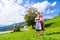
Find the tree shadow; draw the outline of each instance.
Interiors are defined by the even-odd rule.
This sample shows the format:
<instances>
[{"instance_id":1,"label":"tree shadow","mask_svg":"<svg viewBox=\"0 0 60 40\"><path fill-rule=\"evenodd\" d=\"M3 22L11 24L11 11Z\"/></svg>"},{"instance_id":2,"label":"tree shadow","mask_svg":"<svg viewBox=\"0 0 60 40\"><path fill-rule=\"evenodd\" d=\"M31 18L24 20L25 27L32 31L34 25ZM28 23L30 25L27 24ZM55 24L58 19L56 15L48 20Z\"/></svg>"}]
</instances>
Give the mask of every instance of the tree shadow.
<instances>
[{"instance_id":1,"label":"tree shadow","mask_svg":"<svg viewBox=\"0 0 60 40\"><path fill-rule=\"evenodd\" d=\"M59 34L60 34L60 32L53 32L49 34L46 35L48 35Z\"/></svg>"},{"instance_id":2,"label":"tree shadow","mask_svg":"<svg viewBox=\"0 0 60 40\"><path fill-rule=\"evenodd\" d=\"M45 26L46 28L52 25L53 24L55 23L48 23L50 24L45 24Z\"/></svg>"},{"instance_id":3,"label":"tree shadow","mask_svg":"<svg viewBox=\"0 0 60 40\"><path fill-rule=\"evenodd\" d=\"M15 31L18 32L25 32L23 31ZM16 33L14 31L10 33Z\"/></svg>"}]
</instances>

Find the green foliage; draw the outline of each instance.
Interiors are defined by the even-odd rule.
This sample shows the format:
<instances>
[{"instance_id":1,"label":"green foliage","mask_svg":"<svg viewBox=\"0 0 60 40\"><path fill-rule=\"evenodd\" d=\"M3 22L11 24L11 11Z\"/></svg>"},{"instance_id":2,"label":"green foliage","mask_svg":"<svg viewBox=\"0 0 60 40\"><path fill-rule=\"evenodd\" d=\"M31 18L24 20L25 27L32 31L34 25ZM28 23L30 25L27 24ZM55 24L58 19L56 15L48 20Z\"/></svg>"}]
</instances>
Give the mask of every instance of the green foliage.
<instances>
[{"instance_id":1,"label":"green foliage","mask_svg":"<svg viewBox=\"0 0 60 40\"><path fill-rule=\"evenodd\" d=\"M13 28L14 32L20 32L20 27L19 26L15 26L14 30Z\"/></svg>"},{"instance_id":2,"label":"green foliage","mask_svg":"<svg viewBox=\"0 0 60 40\"><path fill-rule=\"evenodd\" d=\"M34 26L35 22L35 18L37 9L35 8L29 8L27 12L29 13L25 15L26 24L29 26L31 25Z\"/></svg>"}]
</instances>

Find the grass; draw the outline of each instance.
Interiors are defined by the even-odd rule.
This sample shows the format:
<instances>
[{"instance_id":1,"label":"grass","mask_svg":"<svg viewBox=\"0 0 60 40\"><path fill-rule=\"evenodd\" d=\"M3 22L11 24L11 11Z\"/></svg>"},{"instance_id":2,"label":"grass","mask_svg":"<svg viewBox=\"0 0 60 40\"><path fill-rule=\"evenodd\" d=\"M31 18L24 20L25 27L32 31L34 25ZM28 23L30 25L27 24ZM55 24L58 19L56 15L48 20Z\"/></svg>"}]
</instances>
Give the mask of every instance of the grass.
<instances>
[{"instance_id":1,"label":"grass","mask_svg":"<svg viewBox=\"0 0 60 40\"><path fill-rule=\"evenodd\" d=\"M60 40L60 16L58 16L50 20L45 21L46 33L45 37L43 34L43 31L41 31L41 35L38 37L35 36L36 34L35 30L31 29L30 27L29 30L21 32L17 32L4 34L0 34L0 40Z\"/></svg>"}]
</instances>

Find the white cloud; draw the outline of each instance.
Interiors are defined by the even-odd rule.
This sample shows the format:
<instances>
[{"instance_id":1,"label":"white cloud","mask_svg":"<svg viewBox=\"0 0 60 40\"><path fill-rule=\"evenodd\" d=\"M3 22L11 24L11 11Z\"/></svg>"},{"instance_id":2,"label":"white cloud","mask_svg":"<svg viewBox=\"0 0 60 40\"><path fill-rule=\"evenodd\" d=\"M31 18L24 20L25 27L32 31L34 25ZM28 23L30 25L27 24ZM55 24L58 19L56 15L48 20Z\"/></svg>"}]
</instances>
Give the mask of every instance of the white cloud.
<instances>
[{"instance_id":1,"label":"white cloud","mask_svg":"<svg viewBox=\"0 0 60 40\"><path fill-rule=\"evenodd\" d=\"M52 19L54 17L52 16L45 16L45 19Z\"/></svg>"},{"instance_id":2,"label":"white cloud","mask_svg":"<svg viewBox=\"0 0 60 40\"><path fill-rule=\"evenodd\" d=\"M38 2L38 3L31 4L29 3L29 0L28 1L26 1L26 4L24 5L24 7L20 5L23 2L23 0L2 0L0 1L0 25L9 25L14 23L23 22L24 21L24 16L26 14L26 10L32 6L32 7L36 7L37 8L39 12L41 11L42 12L45 11L49 6L52 6L52 5L55 6L57 4L53 2L51 5L48 1L41 2L42 3ZM51 11L52 14L54 12L53 10ZM55 5L53 5L54 3ZM25 7L27 7L25 8ZM27 8L27 9L26 8ZM49 11L50 12L50 11Z\"/></svg>"},{"instance_id":3,"label":"white cloud","mask_svg":"<svg viewBox=\"0 0 60 40\"><path fill-rule=\"evenodd\" d=\"M55 6L56 4L56 2L54 2L50 5Z\"/></svg>"},{"instance_id":4,"label":"white cloud","mask_svg":"<svg viewBox=\"0 0 60 40\"><path fill-rule=\"evenodd\" d=\"M18 0L17 3L20 4L24 1L22 0Z\"/></svg>"},{"instance_id":5,"label":"white cloud","mask_svg":"<svg viewBox=\"0 0 60 40\"><path fill-rule=\"evenodd\" d=\"M45 12L48 14L52 11L49 9Z\"/></svg>"},{"instance_id":6,"label":"white cloud","mask_svg":"<svg viewBox=\"0 0 60 40\"><path fill-rule=\"evenodd\" d=\"M28 8L27 9L31 7L32 5L33 4L29 3L29 1L26 1L26 4L24 4L24 7Z\"/></svg>"},{"instance_id":7,"label":"white cloud","mask_svg":"<svg viewBox=\"0 0 60 40\"><path fill-rule=\"evenodd\" d=\"M17 1L17 3L14 2L17 0L1 0L0 3L0 25L9 25L14 23L23 22L24 20L24 16L21 15L25 15L25 11L26 11L25 7L22 6L18 4L20 1L20 0Z\"/></svg>"},{"instance_id":8,"label":"white cloud","mask_svg":"<svg viewBox=\"0 0 60 40\"><path fill-rule=\"evenodd\" d=\"M49 6L49 2L47 1L46 1L39 3L39 2L33 5L32 7L38 8L36 9L40 12L42 12Z\"/></svg>"},{"instance_id":9,"label":"white cloud","mask_svg":"<svg viewBox=\"0 0 60 40\"><path fill-rule=\"evenodd\" d=\"M43 12L47 10L45 9L48 9L47 13L53 13L55 11L53 11L49 8L56 5L56 2L54 2L51 4L50 2L46 1L42 2L35 3L34 5L31 6L37 8L38 12Z\"/></svg>"},{"instance_id":10,"label":"white cloud","mask_svg":"<svg viewBox=\"0 0 60 40\"><path fill-rule=\"evenodd\" d=\"M46 14L53 13L55 12L55 8L54 10L48 9L46 12Z\"/></svg>"},{"instance_id":11,"label":"white cloud","mask_svg":"<svg viewBox=\"0 0 60 40\"><path fill-rule=\"evenodd\" d=\"M55 11L56 10L52 10L51 13L54 13Z\"/></svg>"}]
</instances>

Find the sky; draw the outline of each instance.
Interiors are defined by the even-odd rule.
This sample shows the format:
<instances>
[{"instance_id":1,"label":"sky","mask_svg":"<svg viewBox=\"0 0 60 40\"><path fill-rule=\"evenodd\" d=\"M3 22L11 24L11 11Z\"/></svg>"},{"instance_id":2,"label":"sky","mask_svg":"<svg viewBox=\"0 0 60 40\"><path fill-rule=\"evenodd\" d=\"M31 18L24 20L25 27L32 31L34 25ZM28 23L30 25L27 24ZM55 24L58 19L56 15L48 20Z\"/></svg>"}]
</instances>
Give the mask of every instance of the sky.
<instances>
[{"instance_id":1,"label":"sky","mask_svg":"<svg viewBox=\"0 0 60 40\"><path fill-rule=\"evenodd\" d=\"M0 24L1 26L6 25L10 25L15 23L19 23L25 21L24 18L24 16L28 13L26 11L31 7L37 8L38 12L43 12L44 17L45 19L49 19L54 17L57 16L60 11L60 6L59 8L60 4L60 1L58 0L0 0Z\"/></svg>"}]
</instances>

